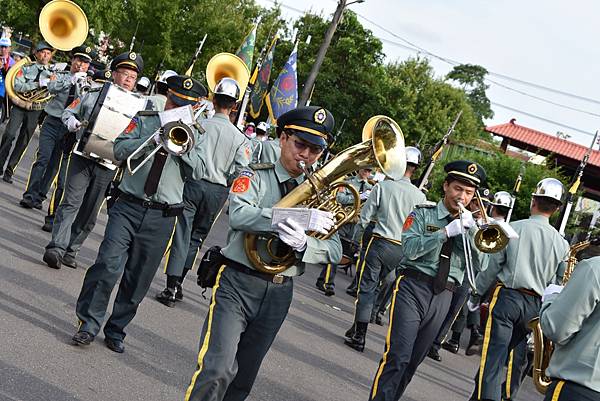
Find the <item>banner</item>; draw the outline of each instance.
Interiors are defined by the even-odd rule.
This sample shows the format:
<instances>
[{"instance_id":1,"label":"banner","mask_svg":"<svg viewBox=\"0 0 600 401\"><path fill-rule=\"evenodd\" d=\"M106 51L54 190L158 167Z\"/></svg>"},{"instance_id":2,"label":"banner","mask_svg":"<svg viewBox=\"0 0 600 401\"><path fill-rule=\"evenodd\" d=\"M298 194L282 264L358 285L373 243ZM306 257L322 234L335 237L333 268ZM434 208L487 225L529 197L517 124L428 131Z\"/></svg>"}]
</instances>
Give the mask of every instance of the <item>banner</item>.
<instances>
[{"instance_id":1,"label":"banner","mask_svg":"<svg viewBox=\"0 0 600 401\"><path fill-rule=\"evenodd\" d=\"M236 55L240 58L245 62L247 66L249 71L252 71L252 67L253 55L255 47L255 43L257 27L258 24L254 24L252 28L245 38L239 49L237 50Z\"/></svg>"},{"instance_id":2,"label":"banner","mask_svg":"<svg viewBox=\"0 0 600 401\"><path fill-rule=\"evenodd\" d=\"M277 118L286 112L297 107L298 97L297 68L297 42L287 61L278 77L274 83L269 94L266 96L266 102L269 112L271 120L276 123Z\"/></svg>"},{"instance_id":3,"label":"banner","mask_svg":"<svg viewBox=\"0 0 600 401\"><path fill-rule=\"evenodd\" d=\"M251 96L249 113L251 117L255 119L259 117L264 101L266 95L268 90L268 86L272 69L275 47L279 36L275 36L267 53L258 73Z\"/></svg>"}]
</instances>

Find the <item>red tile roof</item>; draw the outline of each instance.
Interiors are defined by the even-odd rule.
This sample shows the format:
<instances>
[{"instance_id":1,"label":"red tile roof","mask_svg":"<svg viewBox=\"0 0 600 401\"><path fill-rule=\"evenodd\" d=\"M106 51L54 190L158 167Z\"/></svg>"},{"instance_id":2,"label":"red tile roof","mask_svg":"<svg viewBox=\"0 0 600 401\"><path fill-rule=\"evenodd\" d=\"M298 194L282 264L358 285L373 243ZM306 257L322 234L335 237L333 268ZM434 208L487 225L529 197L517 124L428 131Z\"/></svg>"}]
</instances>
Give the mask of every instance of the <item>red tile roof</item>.
<instances>
[{"instance_id":1,"label":"red tile roof","mask_svg":"<svg viewBox=\"0 0 600 401\"><path fill-rule=\"evenodd\" d=\"M527 145L534 146L548 152L569 158L578 161L582 160L587 150L587 147L529 128L516 124L515 119L511 119L509 123L493 126L486 127L485 130L493 134L515 141L521 142ZM590 156L588 164L600 167L600 151L594 150Z\"/></svg>"}]
</instances>

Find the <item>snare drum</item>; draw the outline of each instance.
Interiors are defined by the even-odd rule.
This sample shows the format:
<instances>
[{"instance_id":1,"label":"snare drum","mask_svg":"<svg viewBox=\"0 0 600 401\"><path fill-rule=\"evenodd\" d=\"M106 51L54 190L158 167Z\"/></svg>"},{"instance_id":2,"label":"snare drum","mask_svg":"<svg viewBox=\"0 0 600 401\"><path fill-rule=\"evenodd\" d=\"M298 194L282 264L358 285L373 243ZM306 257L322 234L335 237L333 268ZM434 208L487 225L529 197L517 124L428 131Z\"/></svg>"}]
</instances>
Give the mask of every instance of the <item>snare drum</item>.
<instances>
[{"instance_id":1,"label":"snare drum","mask_svg":"<svg viewBox=\"0 0 600 401\"><path fill-rule=\"evenodd\" d=\"M137 112L146 109L147 97L139 94L127 91L107 81L102 89L84 132L81 138L76 145L73 153L80 155L93 160L110 169L115 169L122 163L115 158L113 149L114 141L127 127Z\"/></svg>"}]
</instances>

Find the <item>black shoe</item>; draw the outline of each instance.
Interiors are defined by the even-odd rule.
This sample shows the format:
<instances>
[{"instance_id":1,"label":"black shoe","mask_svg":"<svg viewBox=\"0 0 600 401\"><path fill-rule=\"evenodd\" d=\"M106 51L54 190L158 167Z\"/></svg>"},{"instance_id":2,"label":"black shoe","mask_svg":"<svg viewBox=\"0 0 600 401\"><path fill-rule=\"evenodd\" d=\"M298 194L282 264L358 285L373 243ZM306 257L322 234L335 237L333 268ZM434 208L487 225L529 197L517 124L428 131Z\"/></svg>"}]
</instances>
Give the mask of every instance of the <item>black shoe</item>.
<instances>
[{"instance_id":1,"label":"black shoe","mask_svg":"<svg viewBox=\"0 0 600 401\"><path fill-rule=\"evenodd\" d=\"M315 284L315 286L319 291L324 292L325 292L325 289L324 282L320 281L317 281Z\"/></svg>"},{"instance_id":2,"label":"black shoe","mask_svg":"<svg viewBox=\"0 0 600 401\"><path fill-rule=\"evenodd\" d=\"M348 288L347 290L346 288L346 292L349 296L350 295L354 297L357 297L357 290L353 288Z\"/></svg>"},{"instance_id":3,"label":"black shoe","mask_svg":"<svg viewBox=\"0 0 600 401\"><path fill-rule=\"evenodd\" d=\"M20 200L19 205L24 208L27 209L31 209L34 207L34 203L32 199L28 198L24 198Z\"/></svg>"},{"instance_id":4,"label":"black shoe","mask_svg":"<svg viewBox=\"0 0 600 401\"><path fill-rule=\"evenodd\" d=\"M175 295L175 301L179 302L183 300L183 296L182 285L180 284L178 284L175 289L176 290Z\"/></svg>"},{"instance_id":5,"label":"black shoe","mask_svg":"<svg viewBox=\"0 0 600 401\"><path fill-rule=\"evenodd\" d=\"M356 331L356 325L354 322L351 327L345 332L345 337L348 338L352 338L354 335Z\"/></svg>"},{"instance_id":6,"label":"black shoe","mask_svg":"<svg viewBox=\"0 0 600 401\"><path fill-rule=\"evenodd\" d=\"M47 250L46 250L43 256L43 261L51 268L56 269L60 269L61 267L62 262L62 258L60 254L55 250L53 249L49 249Z\"/></svg>"},{"instance_id":7,"label":"black shoe","mask_svg":"<svg viewBox=\"0 0 600 401\"><path fill-rule=\"evenodd\" d=\"M443 342L441 346L446 350L454 354L457 354L459 349L459 343L452 339L449 340L444 342Z\"/></svg>"},{"instance_id":8,"label":"black shoe","mask_svg":"<svg viewBox=\"0 0 600 401\"><path fill-rule=\"evenodd\" d=\"M124 348L123 341L109 338L106 337L104 340L106 347L113 351L117 353L122 353L124 352Z\"/></svg>"},{"instance_id":9,"label":"black shoe","mask_svg":"<svg viewBox=\"0 0 600 401\"><path fill-rule=\"evenodd\" d=\"M158 293L155 298L161 303L166 306L171 308L175 306L176 296L176 291L177 290L173 291L168 288L165 288L162 292Z\"/></svg>"},{"instance_id":10,"label":"black shoe","mask_svg":"<svg viewBox=\"0 0 600 401\"><path fill-rule=\"evenodd\" d=\"M379 312L378 312L375 318L375 324L380 325L378 326L383 326L383 313Z\"/></svg>"},{"instance_id":11,"label":"black shoe","mask_svg":"<svg viewBox=\"0 0 600 401\"><path fill-rule=\"evenodd\" d=\"M331 296L335 295L334 287L330 284L324 286L324 294L327 296Z\"/></svg>"},{"instance_id":12,"label":"black shoe","mask_svg":"<svg viewBox=\"0 0 600 401\"><path fill-rule=\"evenodd\" d=\"M62 264L73 269L77 269L78 265L74 255L66 254L65 254L62 259Z\"/></svg>"},{"instance_id":13,"label":"black shoe","mask_svg":"<svg viewBox=\"0 0 600 401\"><path fill-rule=\"evenodd\" d=\"M51 220L47 218L46 217L44 225L41 228L43 231L52 233L53 228L53 219Z\"/></svg>"},{"instance_id":14,"label":"black shoe","mask_svg":"<svg viewBox=\"0 0 600 401\"><path fill-rule=\"evenodd\" d=\"M72 338L73 344L76 345L90 345L94 340L95 336L92 334L85 331L78 331Z\"/></svg>"},{"instance_id":15,"label":"black shoe","mask_svg":"<svg viewBox=\"0 0 600 401\"><path fill-rule=\"evenodd\" d=\"M12 174L11 174L8 172L6 170L2 178L4 182L8 183L9 184L13 184Z\"/></svg>"},{"instance_id":16,"label":"black shoe","mask_svg":"<svg viewBox=\"0 0 600 401\"><path fill-rule=\"evenodd\" d=\"M42 210L42 202L37 202L33 203L33 208L37 210Z\"/></svg>"},{"instance_id":17,"label":"black shoe","mask_svg":"<svg viewBox=\"0 0 600 401\"><path fill-rule=\"evenodd\" d=\"M359 321L356 325L356 330L353 336L344 340L344 344L360 352L364 352L364 349L366 340L366 336L368 324Z\"/></svg>"},{"instance_id":18,"label":"black shoe","mask_svg":"<svg viewBox=\"0 0 600 401\"><path fill-rule=\"evenodd\" d=\"M432 359L438 362L441 362L442 360L442 359L437 349L436 349L432 347L428 352L427 356Z\"/></svg>"},{"instance_id":19,"label":"black shoe","mask_svg":"<svg viewBox=\"0 0 600 401\"><path fill-rule=\"evenodd\" d=\"M469 356L481 353L482 346L483 342L483 336L476 331L475 331L471 333L471 335L468 345L465 352L466 355Z\"/></svg>"}]
</instances>

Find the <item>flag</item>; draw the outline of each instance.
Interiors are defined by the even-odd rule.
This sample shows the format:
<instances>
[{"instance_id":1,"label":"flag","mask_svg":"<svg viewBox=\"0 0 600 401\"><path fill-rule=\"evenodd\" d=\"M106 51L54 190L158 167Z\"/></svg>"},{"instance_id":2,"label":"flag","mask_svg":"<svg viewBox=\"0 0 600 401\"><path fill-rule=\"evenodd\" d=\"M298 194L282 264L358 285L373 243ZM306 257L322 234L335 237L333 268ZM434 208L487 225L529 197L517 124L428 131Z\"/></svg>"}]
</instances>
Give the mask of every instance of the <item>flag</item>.
<instances>
[{"instance_id":1,"label":"flag","mask_svg":"<svg viewBox=\"0 0 600 401\"><path fill-rule=\"evenodd\" d=\"M279 37L276 35L258 72L258 75L254 81L254 87L251 96L249 113L251 117L256 119L260 114L268 88L272 67L276 43Z\"/></svg>"},{"instance_id":2,"label":"flag","mask_svg":"<svg viewBox=\"0 0 600 401\"><path fill-rule=\"evenodd\" d=\"M276 122L277 118L286 112L297 107L298 98L297 71L297 42L287 61L278 77L275 81L270 92L266 98L266 102L271 120Z\"/></svg>"},{"instance_id":3,"label":"flag","mask_svg":"<svg viewBox=\"0 0 600 401\"><path fill-rule=\"evenodd\" d=\"M237 56L244 61L247 66L249 71L252 71L252 62L255 45L256 33L258 24L254 24L252 28L245 38L239 49L237 50L236 55Z\"/></svg>"}]
</instances>

